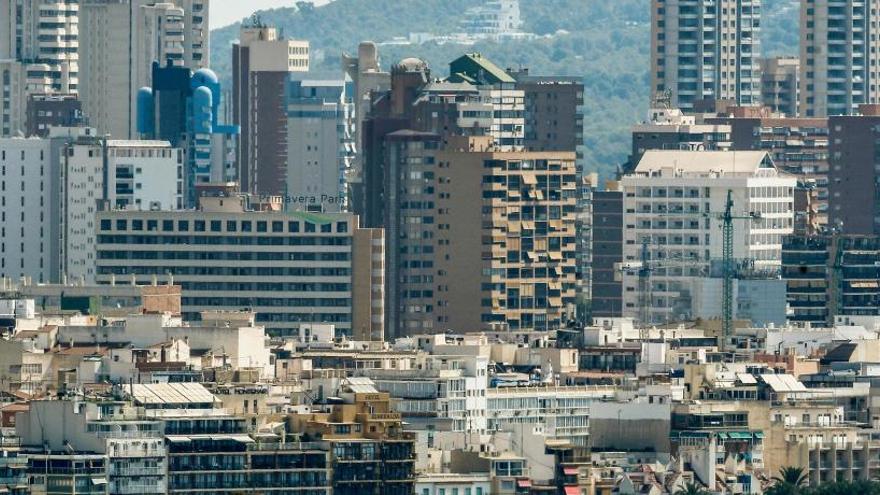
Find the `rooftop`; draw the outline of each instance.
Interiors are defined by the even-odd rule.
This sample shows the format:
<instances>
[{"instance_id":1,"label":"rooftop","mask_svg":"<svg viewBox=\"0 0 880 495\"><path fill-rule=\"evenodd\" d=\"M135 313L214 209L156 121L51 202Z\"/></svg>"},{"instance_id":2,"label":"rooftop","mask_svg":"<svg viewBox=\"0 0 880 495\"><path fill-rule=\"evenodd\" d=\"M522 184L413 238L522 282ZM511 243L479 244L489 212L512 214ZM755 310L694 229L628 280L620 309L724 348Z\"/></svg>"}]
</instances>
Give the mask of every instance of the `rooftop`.
<instances>
[{"instance_id":1,"label":"rooftop","mask_svg":"<svg viewBox=\"0 0 880 495\"><path fill-rule=\"evenodd\" d=\"M687 173L714 173L754 174L761 169L775 170L775 167L769 155L763 151L690 151L668 150L651 150L644 153L635 170L635 174L647 174L664 169L670 169Z\"/></svg>"}]
</instances>

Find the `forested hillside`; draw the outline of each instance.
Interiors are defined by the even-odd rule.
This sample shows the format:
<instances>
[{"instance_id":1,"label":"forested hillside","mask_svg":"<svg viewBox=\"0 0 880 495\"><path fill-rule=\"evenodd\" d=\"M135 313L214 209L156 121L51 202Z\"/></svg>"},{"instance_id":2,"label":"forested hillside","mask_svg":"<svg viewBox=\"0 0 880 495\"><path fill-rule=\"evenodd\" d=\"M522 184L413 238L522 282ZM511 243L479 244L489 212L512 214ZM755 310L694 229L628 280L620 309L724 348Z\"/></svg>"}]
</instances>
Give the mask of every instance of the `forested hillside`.
<instances>
[{"instance_id":1,"label":"forested hillside","mask_svg":"<svg viewBox=\"0 0 880 495\"><path fill-rule=\"evenodd\" d=\"M470 46L429 43L418 45L386 45L379 49L385 67L402 58L414 56L427 60L435 74L445 75L448 62L465 52L479 51L503 67L529 67L533 74L581 75L585 82L585 133L586 155L589 166L607 176L624 160L628 149L628 130L631 124L642 119L648 106L649 4L649 0L521 0L522 15L526 23L524 30L541 35L538 39L505 43L483 42ZM361 40L385 41L414 32L446 33L460 31L459 16L466 8L478 4L481 0L337 0L317 9L304 1L295 6L259 12L263 21L280 27L286 36L311 40L314 67L321 70L336 70L339 66L339 54L343 51L353 52ZM797 54L798 0L764 0L763 36L764 52L768 54ZM230 63L229 45L237 38L238 24L215 30L212 34L212 66L224 79L228 78Z\"/></svg>"}]
</instances>

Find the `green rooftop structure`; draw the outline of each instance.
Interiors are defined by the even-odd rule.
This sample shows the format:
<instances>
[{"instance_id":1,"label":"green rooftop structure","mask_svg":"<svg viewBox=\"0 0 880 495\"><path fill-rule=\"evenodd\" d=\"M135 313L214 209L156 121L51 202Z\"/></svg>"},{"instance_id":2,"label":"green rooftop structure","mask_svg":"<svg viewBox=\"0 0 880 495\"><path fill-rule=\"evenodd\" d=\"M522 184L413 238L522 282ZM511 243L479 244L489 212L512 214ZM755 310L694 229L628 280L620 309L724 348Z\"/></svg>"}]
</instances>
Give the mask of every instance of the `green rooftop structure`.
<instances>
[{"instance_id":1,"label":"green rooftop structure","mask_svg":"<svg viewBox=\"0 0 880 495\"><path fill-rule=\"evenodd\" d=\"M462 56L450 63L450 82L468 82L479 85L513 84L517 81L505 71L488 59L484 57L479 53L470 53Z\"/></svg>"}]
</instances>

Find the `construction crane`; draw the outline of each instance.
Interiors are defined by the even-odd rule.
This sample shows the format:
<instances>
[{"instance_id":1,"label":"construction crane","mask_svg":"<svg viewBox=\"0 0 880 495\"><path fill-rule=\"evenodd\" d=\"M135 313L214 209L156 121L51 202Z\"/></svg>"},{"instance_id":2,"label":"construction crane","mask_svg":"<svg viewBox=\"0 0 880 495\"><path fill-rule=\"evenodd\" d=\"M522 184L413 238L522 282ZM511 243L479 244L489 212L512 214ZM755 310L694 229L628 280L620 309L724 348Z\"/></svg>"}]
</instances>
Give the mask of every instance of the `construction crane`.
<instances>
[{"instance_id":1,"label":"construction crane","mask_svg":"<svg viewBox=\"0 0 880 495\"><path fill-rule=\"evenodd\" d=\"M737 271L734 261L733 244L734 220L744 220L753 221L761 219L760 212L752 212L736 216L733 211L734 205L732 190L728 190L724 211L703 213L702 217L715 217L721 222L722 234L722 330L721 345L722 349L727 345L727 341L733 333L733 305L734 301L733 282ZM653 304L651 274L655 270L674 267L689 266L700 264L700 260L663 260L651 261L649 256L648 239L643 239L640 259L637 263L627 262L619 264L618 271L623 272L637 271L638 279L638 292L639 318L642 325L651 324L650 309Z\"/></svg>"},{"instance_id":2,"label":"construction crane","mask_svg":"<svg viewBox=\"0 0 880 495\"><path fill-rule=\"evenodd\" d=\"M618 264L617 271L622 272L631 272L635 271L638 277L638 288L639 321L642 326L650 325L652 321L650 310L653 303L651 273L657 270L679 267L699 266L699 260L694 259L669 258L651 261L649 251L649 242L646 237L642 242L640 260L636 262L626 262Z\"/></svg>"},{"instance_id":3,"label":"construction crane","mask_svg":"<svg viewBox=\"0 0 880 495\"><path fill-rule=\"evenodd\" d=\"M722 351L727 345L729 340L733 333L733 304L734 300L733 289L733 281L735 274L733 251L733 220L744 220L753 221L761 219L760 212L752 212L742 215L733 215L733 203L732 190L728 190L725 209L718 217L722 222L722 273L723 277L722 296L722 312L721 347Z\"/></svg>"}]
</instances>

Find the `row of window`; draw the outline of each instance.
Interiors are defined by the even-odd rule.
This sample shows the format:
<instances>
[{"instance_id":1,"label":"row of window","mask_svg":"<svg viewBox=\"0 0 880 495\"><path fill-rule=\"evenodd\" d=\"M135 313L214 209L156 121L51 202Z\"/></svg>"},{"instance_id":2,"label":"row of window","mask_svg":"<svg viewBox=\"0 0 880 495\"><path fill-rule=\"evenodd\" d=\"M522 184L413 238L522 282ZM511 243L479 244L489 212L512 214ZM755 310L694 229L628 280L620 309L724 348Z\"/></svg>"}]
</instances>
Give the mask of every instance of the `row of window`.
<instances>
[{"instance_id":1,"label":"row of window","mask_svg":"<svg viewBox=\"0 0 880 495\"><path fill-rule=\"evenodd\" d=\"M263 276L288 277L329 276L349 277L351 273L350 268L322 268L318 269L305 267L232 267L198 266L192 267L150 266L142 267L98 266L97 275L155 275L163 277L170 273L175 276L221 276L234 277ZM188 289L187 282L183 282L184 289Z\"/></svg>"},{"instance_id":2,"label":"row of window","mask_svg":"<svg viewBox=\"0 0 880 495\"><path fill-rule=\"evenodd\" d=\"M271 228L271 233L297 233L301 232L312 233L349 233L349 227L348 222L334 222L326 222L316 223L310 222L286 221L214 220L180 220L134 219L115 219L115 230L120 231L132 230L139 231L157 232L161 226L161 232L189 232L191 228L195 232L257 232L268 233ZM100 230L105 231L113 230L114 224L113 220L104 218L100 222Z\"/></svg>"}]
</instances>

